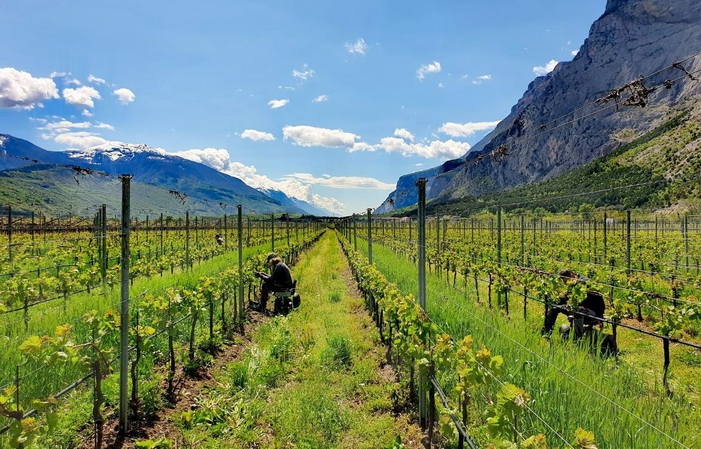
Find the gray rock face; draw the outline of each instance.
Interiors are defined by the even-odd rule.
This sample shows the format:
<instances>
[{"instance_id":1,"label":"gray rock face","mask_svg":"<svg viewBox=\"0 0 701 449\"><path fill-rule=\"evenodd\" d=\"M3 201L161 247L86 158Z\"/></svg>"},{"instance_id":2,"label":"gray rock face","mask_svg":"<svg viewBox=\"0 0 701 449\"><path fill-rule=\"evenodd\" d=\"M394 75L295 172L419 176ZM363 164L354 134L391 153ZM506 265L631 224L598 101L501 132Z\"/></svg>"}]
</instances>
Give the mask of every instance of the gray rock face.
<instances>
[{"instance_id":1,"label":"gray rock face","mask_svg":"<svg viewBox=\"0 0 701 449\"><path fill-rule=\"evenodd\" d=\"M701 82L693 82L681 70L673 68L654 73L676 62L701 51L701 0L609 0L603 15L592 25L589 36L572 62L560 62L550 74L535 79L507 117L456 164L446 169L446 165L422 172L429 175L430 188L428 198L448 199L483 193L538 181L561 174L606 154L617 146L616 133L622 130L631 130L639 134L652 128L667 118L672 107L684 99L701 92ZM606 97L612 89L624 86L642 75L648 75L641 84L647 88L660 87L647 95L646 107L621 105L635 93L630 87L620 92L618 109L614 100L597 104L593 101ZM398 202L397 198L412 198L406 189L417 173L399 181L395 190L377 212L393 210L390 198L395 198L394 207L407 207L406 201ZM509 156L501 162L478 157L503 145L507 145ZM689 71L701 70L701 55L683 63L683 67ZM676 82L668 89L661 85L668 79Z\"/></svg>"}]
</instances>

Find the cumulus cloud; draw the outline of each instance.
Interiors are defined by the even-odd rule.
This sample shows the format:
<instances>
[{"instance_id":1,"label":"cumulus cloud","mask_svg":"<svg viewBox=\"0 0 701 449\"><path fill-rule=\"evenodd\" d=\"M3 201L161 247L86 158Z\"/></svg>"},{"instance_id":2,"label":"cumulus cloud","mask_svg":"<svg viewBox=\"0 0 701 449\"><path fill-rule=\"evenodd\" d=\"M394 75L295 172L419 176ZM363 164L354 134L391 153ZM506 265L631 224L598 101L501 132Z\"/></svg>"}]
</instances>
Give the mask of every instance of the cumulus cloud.
<instances>
[{"instance_id":1,"label":"cumulus cloud","mask_svg":"<svg viewBox=\"0 0 701 449\"><path fill-rule=\"evenodd\" d=\"M474 80L472 82L473 84L478 85L482 84L483 81L488 81L492 79L491 75L487 74L488 75L483 75L478 77Z\"/></svg>"},{"instance_id":2,"label":"cumulus cloud","mask_svg":"<svg viewBox=\"0 0 701 449\"><path fill-rule=\"evenodd\" d=\"M274 141L275 137L270 133L258 131L257 130L247 129L241 134L241 138L248 139L255 141Z\"/></svg>"},{"instance_id":3,"label":"cumulus cloud","mask_svg":"<svg viewBox=\"0 0 701 449\"><path fill-rule=\"evenodd\" d=\"M135 95L130 89L124 88L119 88L112 93L117 96L120 103L126 105L134 101L135 99Z\"/></svg>"},{"instance_id":4,"label":"cumulus cloud","mask_svg":"<svg viewBox=\"0 0 701 449\"><path fill-rule=\"evenodd\" d=\"M54 137L55 142L65 145L69 148L74 149L82 149L104 144L108 143L109 141L101 137L95 133L84 131L80 131L78 132L71 132L60 134Z\"/></svg>"},{"instance_id":5,"label":"cumulus cloud","mask_svg":"<svg viewBox=\"0 0 701 449\"><path fill-rule=\"evenodd\" d=\"M101 84L106 84L106 81L103 79L90 74L88 77L87 81L92 83Z\"/></svg>"},{"instance_id":6,"label":"cumulus cloud","mask_svg":"<svg viewBox=\"0 0 701 449\"><path fill-rule=\"evenodd\" d=\"M219 171L240 179L253 188L280 190L290 197L295 198L336 213L342 213L345 207L343 203L332 197L324 197L313 192L311 184L305 184L294 178L286 178L279 181L275 181L264 175L259 174L254 166L247 166L239 162L232 162L229 153L226 149L207 148L203 150L195 149L173 153L184 158L207 165Z\"/></svg>"},{"instance_id":7,"label":"cumulus cloud","mask_svg":"<svg viewBox=\"0 0 701 449\"><path fill-rule=\"evenodd\" d=\"M271 109L275 109L283 107L288 104L290 100L288 99L282 99L280 100L272 100L268 102L268 106L269 105Z\"/></svg>"},{"instance_id":8,"label":"cumulus cloud","mask_svg":"<svg viewBox=\"0 0 701 449\"><path fill-rule=\"evenodd\" d=\"M395 137L387 137L382 139L377 146L389 153L396 152L406 157L413 156L418 156L426 158L447 159L452 159L460 157L469 151L470 145L463 142L457 142L452 140L444 141L436 140L425 143L411 143L407 142L403 139Z\"/></svg>"},{"instance_id":9,"label":"cumulus cloud","mask_svg":"<svg viewBox=\"0 0 701 449\"><path fill-rule=\"evenodd\" d=\"M41 105L41 101L50 99L59 98L57 87L52 78L35 78L30 73L17 70L13 68L0 68L0 108L11 108L28 110Z\"/></svg>"},{"instance_id":10,"label":"cumulus cloud","mask_svg":"<svg viewBox=\"0 0 701 449\"><path fill-rule=\"evenodd\" d=\"M435 73L439 73L441 70L441 66L439 62L435 61L433 63L422 65L417 71L417 78L422 82L427 74Z\"/></svg>"},{"instance_id":11,"label":"cumulus cloud","mask_svg":"<svg viewBox=\"0 0 701 449\"><path fill-rule=\"evenodd\" d=\"M305 63L301 71L299 71L295 69L291 72L293 76L302 80L305 81L309 78L313 77L315 72L313 69L309 68L308 64Z\"/></svg>"},{"instance_id":12,"label":"cumulus cloud","mask_svg":"<svg viewBox=\"0 0 701 449\"><path fill-rule=\"evenodd\" d=\"M360 136L338 129L329 129L303 125L301 126L288 126L283 127L283 138L292 142L293 144L304 147L314 147L316 146L330 148L352 148Z\"/></svg>"},{"instance_id":13,"label":"cumulus cloud","mask_svg":"<svg viewBox=\"0 0 701 449\"><path fill-rule=\"evenodd\" d=\"M407 130L403 128L399 129L395 129L394 134L394 136L413 142L415 138L415 136Z\"/></svg>"},{"instance_id":14,"label":"cumulus cloud","mask_svg":"<svg viewBox=\"0 0 701 449\"><path fill-rule=\"evenodd\" d=\"M345 47L349 53L354 54L358 54L365 55L365 53L368 48L368 46L365 41L361 37L354 43L345 43Z\"/></svg>"},{"instance_id":15,"label":"cumulus cloud","mask_svg":"<svg viewBox=\"0 0 701 449\"><path fill-rule=\"evenodd\" d=\"M63 119L55 122L46 123L45 126L38 128L41 130L47 131L53 133L62 133L69 132L71 128L86 129L91 127L91 123L87 122L71 122L71 121Z\"/></svg>"},{"instance_id":16,"label":"cumulus cloud","mask_svg":"<svg viewBox=\"0 0 701 449\"><path fill-rule=\"evenodd\" d=\"M328 100L328 95L321 95L311 100L314 102L324 102Z\"/></svg>"},{"instance_id":17,"label":"cumulus cloud","mask_svg":"<svg viewBox=\"0 0 701 449\"><path fill-rule=\"evenodd\" d=\"M491 122L470 122L462 124L452 122L444 123L438 130L438 132L454 137L472 137L476 132L494 129L498 125L499 121L493 121Z\"/></svg>"},{"instance_id":18,"label":"cumulus cloud","mask_svg":"<svg viewBox=\"0 0 701 449\"><path fill-rule=\"evenodd\" d=\"M395 152L407 156L419 156L427 158L448 159L459 157L469 151L470 145L462 142L433 140L422 143L413 143L414 136L405 129L395 129L395 137L388 137L381 139L380 143L372 145L359 140L361 136L339 129L329 129L303 125L299 126L288 126L283 127L283 139L289 141L298 146L307 147L342 148L350 152L383 150L389 153Z\"/></svg>"},{"instance_id":19,"label":"cumulus cloud","mask_svg":"<svg viewBox=\"0 0 701 449\"><path fill-rule=\"evenodd\" d=\"M86 86L77 88L65 88L62 92L65 101L73 106L85 108L94 108L94 99L102 99L98 91L92 87Z\"/></svg>"},{"instance_id":20,"label":"cumulus cloud","mask_svg":"<svg viewBox=\"0 0 701 449\"><path fill-rule=\"evenodd\" d=\"M96 122L98 123L93 127L100 129L107 129L113 131L114 131L115 128L111 125L104 123L100 122Z\"/></svg>"},{"instance_id":21,"label":"cumulus cloud","mask_svg":"<svg viewBox=\"0 0 701 449\"><path fill-rule=\"evenodd\" d=\"M553 60L549 61L545 66L539 66L533 67L533 72L534 72L536 76L543 76L549 73L554 70L554 69L558 63L557 61Z\"/></svg>"},{"instance_id":22,"label":"cumulus cloud","mask_svg":"<svg viewBox=\"0 0 701 449\"><path fill-rule=\"evenodd\" d=\"M103 144L110 141L102 137L96 132L86 131L91 128L100 129L114 130L114 126L100 122L94 124L87 121L79 122L74 122L57 117L53 117L55 121L51 122L42 119L37 121L44 126L37 128L42 131L41 137L45 140L53 140L58 143L72 149L81 149Z\"/></svg>"},{"instance_id":23,"label":"cumulus cloud","mask_svg":"<svg viewBox=\"0 0 701 449\"><path fill-rule=\"evenodd\" d=\"M320 177L315 177L311 174L305 173L293 173L283 177L287 179L295 179L303 183L320 185L331 188L344 189L365 189L384 190L389 191L394 190L395 184L385 183L374 178L349 176L350 177L332 176L325 174Z\"/></svg>"}]
</instances>

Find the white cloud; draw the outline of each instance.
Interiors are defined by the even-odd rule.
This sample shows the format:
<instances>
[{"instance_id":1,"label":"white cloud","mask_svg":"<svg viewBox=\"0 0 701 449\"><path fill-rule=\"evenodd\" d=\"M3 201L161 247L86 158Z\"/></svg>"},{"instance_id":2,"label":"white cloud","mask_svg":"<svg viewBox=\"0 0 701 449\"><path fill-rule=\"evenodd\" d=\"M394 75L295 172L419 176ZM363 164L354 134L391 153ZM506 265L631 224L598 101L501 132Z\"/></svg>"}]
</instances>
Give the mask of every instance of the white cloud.
<instances>
[{"instance_id":1,"label":"white cloud","mask_svg":"<svg viewBox=\"0 0 701 449\"><path fill-rule=\"evenodd\" d=\"M117 96L121 104L126 105L134 101L135 99L135 95L130 89L124 88L119 88L112 93Z\"/></svg>"},{"instance_id":2,"label":"white cloud","mask_svg":"<svg viewBox=\"0 0 701 449\"><path fill-rule=\"evenodd\" d=\"M88 117L92 117L93 115L88 109L84 109L82 112L82 115Z\"/></svg>"},{"instance_id":3,"label":"white cloud","mask_svg":"<svg viewBox=\"0 0 701 449\"><path fill-rule=\"evenodd\" d=\"M328 95L321 95L313 99L313 102L324 102L328 100Z\"/></svg>"},{"instance_id":4,"label":"white cloud","mask_svg":"<svg viewBox=\"0 0 701 449\"><path fill-rule=\"evenodd\" d=\"M111 125L104 123L100 122L96 122L98 123L93 127L100 129L107 129L113 131L114 131L115 128Z\"/></svg>"},{"instance_id":5,"label":"white cloud","mask_svg":"<svg viewBox=\"0 0 701 449\"><path fill-rule=\"evenodd\" d=\"M67 103L77 107L90 108L94 108L94 99L102 99L98 91L92 87L84 86L75 89L71 88L65 88L62 92L64 98Z\"/></svg>"},{"instance_id":6,"label":"white cloud","mask_svg":"<svg viewBox=\"0 0 701 449\"><path fill-rule=\"evenodd\" d=\"M284 140L290 140L293 144L304 147L346 148L351 149L360 137L354 134L338 129L329 129L310 126L288 126L283 127L283 134Z\"/></svg>"},{"instance_id":7,"label":"white cloud","mask_svg":"<svg viewBox=\"0 0 701 449\"><path fill-rule=\"evenodd\" d=\"M427 158L449 159L461 156L469 151L470 145L462 142L433 140L422 143L413 143L414 136L405 129L395 129L395 135L400 137L388 137L381 139L380 143L373 145L360 141L360 136L338 129L329 129L303 125L299 126L288 126L283 127L283 136L285 141L290 141L295 145L306 147L344 148L350 152L383 150L389 153L395 152L407 156L419 156Z\"/></svg>"},{"instance_id":8,"label":"white cloud","mask_svg":"<svg viewBox=\"0 0 701 449\"><path fill-rule=\"evenodd\" d=\"M394 137L387 137L382 139L376 147L382 148L389 153L396 152L406 157L413 156L419 156L427 158L446 159L458 158L468 152L471 147L468 143L458 142L452 140L444 141L436 140L425 143L409 143L402 139Z\"/></svg>"},{"instance_id":9,"label":"white cloud","mask_svg":"<svg viewBox=\"0 0 701 449\"><path fill-rule=\"evenodd\" d=\"M275 109L280 108L288 104L290 100L288 99L282 99L280 100L272 100L268 102L268 106L269 105L271 109Z\"/></svg>"},{"instance_id":10,"label":"white cloud","mask_svg":"<svg viewBox=\"0 0 701 449\"><path fill-rule=\"evenodd\" d=\"M289 90L294 91L295 89L295 87L289 86L284 86L280 85L279 84L278 89L285 90Z\"/></svg>"},{"instance_id":11,"label":"white cloud","mask_svg":"<svg viewBox=\"0 0 701 449\"><path fill-rule=\"evenodd\" d=\"M464 79L468 79L469 77L469 75L464 74L463 76L462 74L460 78L464 80Z\"/></svg>"},{"instance_id":12,"label":"white cloud","mask_svg":"<svg viewBox=\"0 0 701 449\"><path fill-rule=\"evenodd\" d=\"M438 132L454 137L472 137L476 132L490 130L498 125L499 121L494 121L492 122L470 122L462 124L452 122L444 123L438 130Z\"/></svg>"},{"instance_id":13,"label":"white cloud","mask_svg":"<svg viewBox=\"0 0 701 449\"><path fill-rule=\"evenodd\" d=\"M311 184L304 184L298 180L293 178L282 179L281 181L275 181L264 175L259 174L254 166L247 166L239 162L232 162L228 151L224 149L207 148L203 150L195 149L173 153L184 158L207 165L219 171L240 179L253 188L280 190L290 197L295 198L337 213L342 213L345 207L343 203L332 197L325 197L313 193Z\"/></svg>"},{"instance_id":14,"label":"white cloud","mask_svg":"<svg viewBox=\"0 0 701 449\"><path fill-rule=\"evenodd\" d=\"M354 43L345 43L345 47L349 53L354 54L358 54L365 55L365 53L368 48L368 46L365 41L361 37Z\"/></svg>"},{"instance_id":15,"label":"white cloud","mask_svg":"<svg viewBox=\"0 0 701 449\"><path fill-rule=\"evenodd\" d=\"M241 138L248 139L255 141L274 141L275 137L270 133L258 131L257 130L247 129L241 134Z\"/></svg>"},{"instance_id":16,"label":"white cloud","mask_svg":"<svg viewBox=\"0 0 701 449\"><path fill-rule=\"evenodd\" d=\"M307 173L293 173L283 177L287 179L295 179L303 183L314 184L337 189L363 189L384 190L389 191L394 190L395 184L385 183L376 179L367 177L356 177L352 176L346 177L338 176L334 177L326 174L319 178Z\"/></svg>"},{"instance_id":17,"label":"white cloud","mask_svg":"<svg viewBox=\"0 0 701 449\"><path fill-rule=\"evenodd\" d=\"M72 79L65 82L70 85L70 84L78 86L80 86L83 84L77 79Z\"/></svg>"},{"instance_id":18,"label":"white cloud","mask_svg":"<svg viewBox=\"0 0 701 449\"><path fill-rule=\"evenodd\" d=\"M426 74L435 73L439 73L441 70L441 66L439 62L435 61L433 63L422 65L417 71L417 78L422 81L425 78Z\"/></svg>"},{"instance_id":19,"label":"white cloud","mask_svg":"<svg viewBox=\"0 0 701 449\"><path fill-rule=\"evenodd\" d=\"M441 81L438 85L439 88L443 88L445 87L443 83Z\"/></svg>"},{"instance_id":20,"label":"white cloud","mask_svg":"<svg viewBox=\"0 0 701 449\"><path fill-rule=\"evenodd\" d=\"M50 99L59 98L57 86L51 78L34 78L30 73L17 70L13 68L0 68L0 108L33 109L36 105L41 106L41 101Z\"/></svg>"},{"instance_id":21,"label":"white cloud","mask_svg":"<svg viewBox=\"0 0 701 449\"><path fill-rule=\"evenodd\" d=\"M106 84L106 81L103 79L90 74L87 79L88 82L99 84Z\"/></svg>"},{"instance_id":22,"label":"white cloud","mask_svg":"<svg viewBox=\"0 0 701 449\"><path fill-rule=\"evenodd\" d=\"M368 144L364 142L356 142L349 150L351 151L349 152L364 151L368 151L373 152L377 150L377 147L373 145Z\"/></svg>"},{"instance_id":23,"label":"white cloud","mask_svg":"<svg viewBox=\"0 0 701 449\"><path fill-rule=\"evenodd\" d=\"M73 122L63 119L58 121L44 124L46 125L38 129L44 130L54 134L57 134L69 132L72 128L82 129L86 129L91 127L91 123L86 121L87 122Z\"/></svg>"},{"instance_id":24,"label":"white cloud","mask_svg":"<svg viewBox=\"0 0 701 449\"><path fill-rule=\"evenodd\" d=\"M84 131L78 132L71 132L60 134L54 137L55 142L66 145L69 148L77 148L82 149L104 144L109 142L109 141L99 136L98 134Z\"/></svg>"},{"instance_id":25,"label":"white cloud","mask_svg":"<svg viewBox=\"0 0 701 449\"><path fill-rule=\"evenodd\" d=\"M407 130L403 128L399 129L395 129L394 134L394 136L413 142L415 138L415 136Z\"/></svg>"},{"instance_id":26,"label":"white cloud","mask_svg":"<svg viewBox=\"0 0 701 449\"><path fill-rule=\"evenodd\" d=\"M557 61L553 60L549 61L545 66L539 66L533 67L533 72L534 72L536 76L543 76L549 73L554 70L554 69L558 63Z\"/></svg>"},{"instance_id":27,"label":"white cloud","mask_svg":"<svg viewBox=\"0 0 701 449\"><path fill-rule=\"evenodd\" d=\"M472 82L473 84L478 85L482 84L483 81L488 81L492 79L491 75L487 74L488 75L483 75L478 77L474 80Z\"/></svg>"},{"instance_id":28,"label":"white cloud","mask_svg":"<svg viewBox=\"0 0 701 449\"><path fill-rule=\"evenodd\" d=\"M302 71L299 71L295 69L291 72L293 76L302 80L306 80L309 78L313 77L315 72L313 69L309 68L308 64L304 63Z\"/></svg>"},{"instance_id":29,"label":"white cloud","mask_svg":"<svg viewBox=\"0 0 701 449\"><path fill-rule=\"evenodd\" d=\"M579 51L580 50L573 50L571 53L571 54L573 57L578 55Z\"/></svg>"},{"instance_id":30,"label":"white cloud","mask_svg":"<svg viewBox=\"0 0 701 449\"><path fill-rule=\"evenodd\" d=\"M65 77L71 75L71 72L58 72L54 71L49 75L51 79L56 78Z\"/></svg>"}]
</instances>

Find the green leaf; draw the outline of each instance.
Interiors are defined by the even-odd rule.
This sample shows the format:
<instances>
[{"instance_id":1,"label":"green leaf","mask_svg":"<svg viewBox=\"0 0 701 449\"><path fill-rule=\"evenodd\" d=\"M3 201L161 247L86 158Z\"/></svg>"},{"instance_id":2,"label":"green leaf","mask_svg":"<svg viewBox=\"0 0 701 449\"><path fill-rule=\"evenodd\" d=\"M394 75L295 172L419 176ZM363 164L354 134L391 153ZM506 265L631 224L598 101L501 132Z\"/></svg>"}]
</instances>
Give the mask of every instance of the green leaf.
<instances>
[{"instance_id":1,"label":"green leaf","mask_svg":"<svg viewBox=\"0 0 701 449\"><path fill-rule=\"evenodd\" d=\"M41 352L42 342L39 336L32 336L27 339L21 344L19 350L31 356L36 356Z\"/></svg>"}]
</instances>

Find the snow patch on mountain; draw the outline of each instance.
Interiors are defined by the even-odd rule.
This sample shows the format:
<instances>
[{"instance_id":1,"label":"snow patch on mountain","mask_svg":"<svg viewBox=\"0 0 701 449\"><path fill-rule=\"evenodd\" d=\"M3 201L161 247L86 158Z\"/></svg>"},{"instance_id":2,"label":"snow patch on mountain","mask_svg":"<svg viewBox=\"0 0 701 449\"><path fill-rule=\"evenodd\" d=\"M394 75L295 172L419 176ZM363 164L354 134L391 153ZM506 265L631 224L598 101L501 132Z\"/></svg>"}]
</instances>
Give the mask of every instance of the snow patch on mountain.
<instances>
[{"instance_id":1,"label":"snow patch on mountain","mask_svg":"<svg viewBox=\"0 0 701 449\"><path fill-rule=\"evenodd\" d=\"M154 155L149 157L149 159L164 160L168 157L178 157L168 154L163 148L152 148L145 144L131 144L119 142L110 142L108 143L80 150L68 150L67 152L70 158L91 161L100 153L113 161L121 159L128 160L134 157L134 155L142 153L151 153Z\"/></svg>"}]
</instances>

